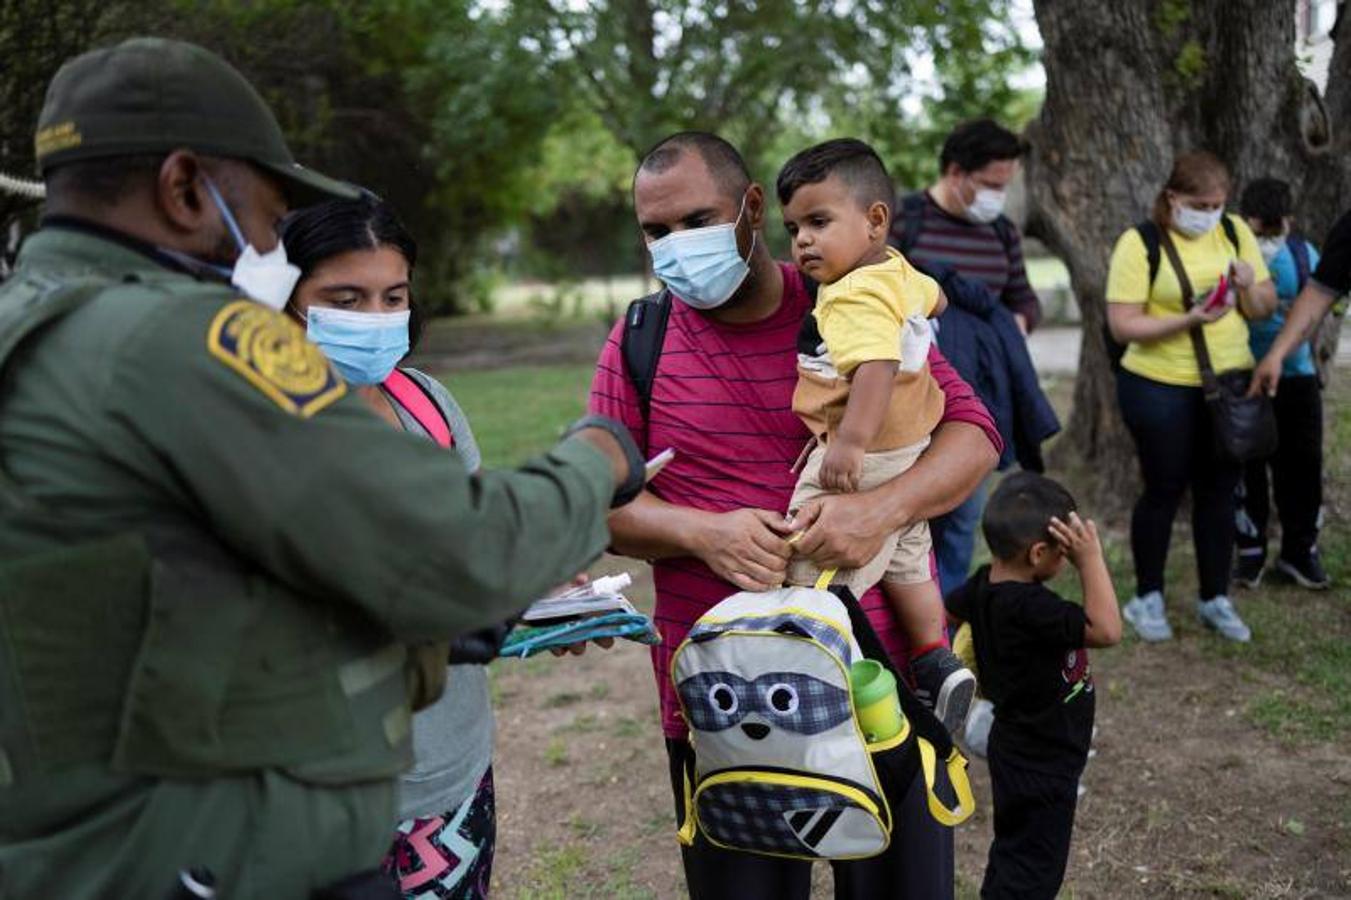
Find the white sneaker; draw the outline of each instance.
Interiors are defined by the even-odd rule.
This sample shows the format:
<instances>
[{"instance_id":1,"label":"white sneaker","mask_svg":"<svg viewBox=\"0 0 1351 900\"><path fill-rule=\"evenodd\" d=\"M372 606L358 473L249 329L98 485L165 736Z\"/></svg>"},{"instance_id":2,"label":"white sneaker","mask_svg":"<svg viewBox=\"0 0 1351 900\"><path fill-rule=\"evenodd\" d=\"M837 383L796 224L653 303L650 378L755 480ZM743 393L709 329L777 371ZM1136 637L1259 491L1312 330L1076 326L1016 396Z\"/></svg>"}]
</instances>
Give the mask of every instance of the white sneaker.
<instances>
[{"instance_id":1,"label":"white sneaker","mask_svg":"<svg viewBox=\"0 0 1351 900\"><path fill-rule=\"evenodd\" d=\"M1174 636L1165 615L1164 599L1160 591L1152 591L1143 596L1137 596L1124 605L1121 612L1124 619L1131 624L1139 637L1146 642L1155 642L1171 640Z\"/></svg>"},{"instance_id":2,"label":"white sneaker","mask_svg":"<svg viewBox=\"0 0 1351 900\"><path fill-rule=\"evenodd\" d=\"M972 705L966 720L963 738L965 745L972 754L981 757L986 757L989 737L994 718L994 703L984 698L978 698Z\"/></svg>"},{"instance_id":3,"label":"white sneaker","mask_svg":"<svg viewBox=\"0 0 1351 900\"><path fill-rule=\"evenodd\" d=\"M1237 613L1228 597L1224 595L1219 595L1209 600L1198 600L1197 605L1198 616L1204 625L1218 632L1221 636L1236 642L1248 642L1251 638L1250 630Z\"/></svg>"}]
</instances>

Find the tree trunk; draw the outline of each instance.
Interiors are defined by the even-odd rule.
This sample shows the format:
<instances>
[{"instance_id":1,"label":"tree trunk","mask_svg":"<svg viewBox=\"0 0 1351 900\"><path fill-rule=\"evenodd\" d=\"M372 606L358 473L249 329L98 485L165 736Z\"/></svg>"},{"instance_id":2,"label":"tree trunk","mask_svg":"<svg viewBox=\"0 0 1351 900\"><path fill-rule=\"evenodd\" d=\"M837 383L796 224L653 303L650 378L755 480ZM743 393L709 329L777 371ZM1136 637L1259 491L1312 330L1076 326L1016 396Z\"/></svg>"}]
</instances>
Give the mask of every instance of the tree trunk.
<instances>
[{"instance_id":1,"label":"tree trunk","mask_svg":"<svg viewBox=\"0 0 1351 900\"><path fill-rule=\"evenodd\" d=\"M1289 180L1300 198L1300 218L1318 239L1344 203L1351 175L1347 152L1351 123L1351 39L1337 43L1324 110L1295 65L1295 0L1035 0L1034 6L1045 48L1046 96L1040 117L1027 128L1028 232L1066 262L1083 323L1081 364L1070 422L1055 451L1058 465L1085 466L1111 477L1093 479L1101 491L1094 503L1120 506L1136 467L1128 435L1120 418L1104 340L1105 286L1110 253L1119 235L1146 216L1177 155L1192 149L1210 149L1231 167L1236 189L1253 177L1272 175Z\"/></svg>"}]
</instances>

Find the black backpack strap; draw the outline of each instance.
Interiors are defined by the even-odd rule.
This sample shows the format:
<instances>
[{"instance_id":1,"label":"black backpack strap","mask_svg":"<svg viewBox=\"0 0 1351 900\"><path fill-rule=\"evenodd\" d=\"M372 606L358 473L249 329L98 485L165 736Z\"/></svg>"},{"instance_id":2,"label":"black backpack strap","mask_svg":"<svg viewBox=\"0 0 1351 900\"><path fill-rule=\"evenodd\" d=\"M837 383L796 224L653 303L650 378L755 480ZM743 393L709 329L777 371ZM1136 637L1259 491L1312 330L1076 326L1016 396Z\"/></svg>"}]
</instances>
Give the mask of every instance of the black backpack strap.
<instances>
[{"instance_id":1,"label":"black backpack strap","mask_svg":"<svg viewBox=\"0 0 1351 900\"><path fill-rule=\"evenodd\" d=\"M1151 220L1146 220L1135 225L1135 229L1140 236L1145 247L1148 265L1149 277L1149 284L1151 288L1157 276L1160 267L1161 255L1161 244L1160 231L1156 223Z\"/></svg>"},{"instance_id":2,"label":"black backpack strap","mask_svg":"<svg viewBox=\"0 0 1351 900\"><path fill-rule=\"evenodd\" d=\"M908 253L916 244L923 227L923 214L925 202L925 198L922 190L904 195L901 202L901 216L904 228L901 242L898 248L903 254Z\"/></svg>"},{"instance_id":3,"label":"black backpack strap","mask_svg":"<svg viewBox=\"0 0 1351 900\"><path fill-rule=\"evenodd\" d=\"M1017 239L1016 227L1008 217L1001 214L991 223L1002 244L1006 257L1011 257L1013 243Z\"/></svg>"},{"instance_id":4,"label":"black backpack strap","mask_svg":"<svg viewBox=\"0 0 1351 900\"><path fill-rule=\"evenodd\" d=\"M625 370L639 396L640 411L645 423L649 416L653 386L671 310L671 294L664 288L658 292L632 301L627 309L620 347Z\"/></svg>"},{"instance_id":5,"label":"black backpack strap","mask_svg":"<svg viewBox=\"0 0 1351 900\"><path fill-rule=\"evenodd\" d=\"M1233 248L1237 257L1240 253L1240 244L1236 228L1232 219L1229 214L1226 213L1221 216L1221 226L1227 239Z\"/></svg>"},{"instance_id":6,"label":"black backpack strap","mask_svg":"<svg viewBox=\"0 0 1351 900\"><path fill-rule=\"evenodd\" d=\"M925 738L936 750L940 758L947 759L953 748L952 737L939 719L912 692L902 674L893 663L861 604L847 587L832 585L828 590L840 599L849 614L851 627L861 650L866 658L878 661L890 671L896 679L898 696L902 711L913 726L918 736Z\"/></svg>"},{"instance_id":7,"label":"black backpack strap","mask_svg":"<svg viewBox=\"0 0 1351 900\"><path fill-rule=\"evenodd\" d=\"M1303 289L1309 279L1311 272L1311 260L1308 243L1296 234L1292 233L1287 238L1286 242L1291 252L1296 267L1297 285L1297 293Z\"/></svg>"}]
</instances>

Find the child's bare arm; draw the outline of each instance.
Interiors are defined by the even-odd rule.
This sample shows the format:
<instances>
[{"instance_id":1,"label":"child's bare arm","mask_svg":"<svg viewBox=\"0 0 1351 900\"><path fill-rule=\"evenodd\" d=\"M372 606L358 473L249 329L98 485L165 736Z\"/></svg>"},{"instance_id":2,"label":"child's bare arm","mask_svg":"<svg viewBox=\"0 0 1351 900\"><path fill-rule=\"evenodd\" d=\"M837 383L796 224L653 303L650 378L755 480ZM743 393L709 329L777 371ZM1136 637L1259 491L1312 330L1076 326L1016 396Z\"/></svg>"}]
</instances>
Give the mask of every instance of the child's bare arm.
<instances>
[{"instance_id":1,"label":"child's bare arm","mask_svg":"<svg viewBox=\"0 0 1351 900\"><path fill-rule=\"evenodd\" d=\"M1079 572L1084 596L1084 610L1086 621L1084 639L1087 647L1106 647L1115 645L1121 640L1122 626L1117 598L1103 554L1095 523L1091 520L1083 520L1074 512L1070 512L1068 523L1053 517L1048 529L1064 548L1067 556Z\"/></svg>"},{"instance_id":2,"label":"child's bare arm","mask_svg":"<svg viewBox=\"0 0 1351 900\"><path fill-rule=\"evenodd\" d=\"M937 300L932 310L928 315L928 318L936 318L942 314L946 309L948 305L948 301L944 292L940 288Z\"/></svg>"},{"instance_id":3,"label":"child's bare arm","mask_svg":"<svg viewBox=\"0 0 1351 900\"><path fill-rule=\"evenodd\" d=\"M820 473L821 485L829 491L850 492L857 490L865 451L884 423L889 406L897 362L893 360L874 360L859 364L852 375L845 413L837 430L828 439Z\"/></svg>"}]
</instances>

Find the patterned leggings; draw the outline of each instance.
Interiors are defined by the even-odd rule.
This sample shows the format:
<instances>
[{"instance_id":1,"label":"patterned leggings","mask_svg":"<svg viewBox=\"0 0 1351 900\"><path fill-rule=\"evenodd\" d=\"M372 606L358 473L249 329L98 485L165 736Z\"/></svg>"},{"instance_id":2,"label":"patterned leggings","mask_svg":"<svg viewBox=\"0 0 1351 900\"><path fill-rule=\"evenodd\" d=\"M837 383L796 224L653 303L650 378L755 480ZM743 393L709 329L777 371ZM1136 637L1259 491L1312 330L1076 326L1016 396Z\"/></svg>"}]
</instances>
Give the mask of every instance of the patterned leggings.
<instances>
[{"instance_id":1,"label":"patterned leggings","mask_svg":"<svg viewBox=\"0 0 1351 900\"><path fill-rule=\"evenodd\" d=\"M395 877L405 900L480 900L488 897L495 844L495 803L492 770L489 766L472 796L442 816L406 820L398 825L393 844L383 863L383 869Z\"/></svg>"}]
</instances>

